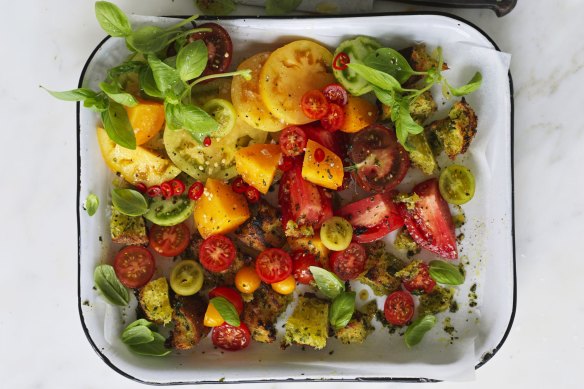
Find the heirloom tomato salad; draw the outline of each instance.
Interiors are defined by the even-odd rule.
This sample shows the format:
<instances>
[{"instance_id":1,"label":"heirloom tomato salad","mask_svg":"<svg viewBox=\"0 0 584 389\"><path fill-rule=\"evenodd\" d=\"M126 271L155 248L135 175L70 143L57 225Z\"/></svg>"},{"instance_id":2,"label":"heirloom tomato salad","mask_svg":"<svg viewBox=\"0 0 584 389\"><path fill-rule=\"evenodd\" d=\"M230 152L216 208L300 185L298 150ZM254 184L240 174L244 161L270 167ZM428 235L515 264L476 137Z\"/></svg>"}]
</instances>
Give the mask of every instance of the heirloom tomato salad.
<instances>
[{"instance_id":1,"label":"heirloom tomato salad","mask_svg":"<svg viewBox=\"0 0 584 389\"><path fill-rule=\"evenodd\" d=\"M402 335L408 348L417 345L436 322L437 314L453 308L456 286L465 283L464 269L460 262L456 228L460 226L451 210L473 199L475 184L473 173L456 160L468 150L477 131L477 114L463 97L480 87L482 77L478 71L466 85L453 87L445 78L451 72L440 48L417 43L402 47L387 47L380 38L353 36L329 48L309 37L289 41L271 51L246 52L244 61L232 64L234 48L229 32L218 22L198 22L194 16L169 27L147 26L133 27L124 13L112 3L96 2L98 23L115 39L124 39L129 52L126 60L108 71L98 90L83 88L50 94L62 99L78 101L101 117L101 125L95 129L104 162L117 177L107 200L89 196L84 206L90 215L100 211L109 218L115 254L104 259L94 271L96 290L111 304L126 306L136 297L138 314L119 336L134 353L160 356L210 341L218 348L233 351L247 349L257 342L322 349L330 342L363 343L375 329L375 320L390 329L387 337ZM438 97L452 108L441 117L437 112Z\"/></svg>"}]
</instances>

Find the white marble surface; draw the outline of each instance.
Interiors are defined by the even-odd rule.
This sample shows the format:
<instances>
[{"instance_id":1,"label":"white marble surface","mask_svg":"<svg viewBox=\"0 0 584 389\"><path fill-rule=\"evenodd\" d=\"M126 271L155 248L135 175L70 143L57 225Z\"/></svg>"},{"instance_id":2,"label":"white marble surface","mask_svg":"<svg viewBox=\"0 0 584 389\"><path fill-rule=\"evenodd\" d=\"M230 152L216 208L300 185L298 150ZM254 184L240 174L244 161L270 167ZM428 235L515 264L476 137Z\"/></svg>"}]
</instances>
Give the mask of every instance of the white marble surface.
<instances>
[{"instance_id":1,"label":"white marble surface","mask_svg":"<svg viewBox=\"0 0 584 389\"><path fill-rule=\"evenodd\" d=\"M77 308L77 261L75 201L76 165L75 106L48 97L37 85L43 84L53 88L69 88L76 86L84 61L104 35L93 17L93 0L21 0L2 3L4 20L0 27L1 68L0 101L3 117L4 145L0 154L1 211L5 218L0 227L2 268L0 275L2 296L0 312L0 386L4 388L139 388L144 387L119 375L104 364L90 347L80 326ZM511 69L515 87L515 183L518 302L515 324L504 346L491 361L478 370L474 382L437 384L430 387L490 388L494 386L519 388L544 387L581 387L579 379L584 352L581 324L584 320L584 300L580 285L584 268L578 244L583 233L584 187L580 166L584 165L584 121L580 116L584 83L584 42L581 38L583 30L584 4L581 0L546 1L542 0L519 0L519 4L509 16L499 19L489 10L451 11L468 19L488 33L502 50L513 54ZM156 15L190 14L195 11L192 0L118 0L118 4L128 12ZM335 384L317 384L321 387L398 387L404 384ZM412 9L405 6L377 4L376 11ZM292 383L261 386L292 388Z\"/></svg>"}]
</instances>

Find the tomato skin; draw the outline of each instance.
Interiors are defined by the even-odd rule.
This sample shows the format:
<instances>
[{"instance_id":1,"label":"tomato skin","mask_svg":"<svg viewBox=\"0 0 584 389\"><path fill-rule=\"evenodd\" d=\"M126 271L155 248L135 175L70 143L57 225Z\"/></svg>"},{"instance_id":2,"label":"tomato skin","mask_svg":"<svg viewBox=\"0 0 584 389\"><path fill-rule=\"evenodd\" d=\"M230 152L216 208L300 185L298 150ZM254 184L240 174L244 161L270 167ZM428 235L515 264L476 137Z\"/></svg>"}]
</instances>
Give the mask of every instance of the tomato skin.
<instances>
[{"instance_id":1,"label":"tomato skin","mask_svg":"<svg viewBox=\"0 0 584 389\"><path fill-rule=\"evenodd\" d=\"M171 184L172 190L172 196L179 196L183 194L186 188L184 183L179 179L174 179L169 181L170 186Z\"/></svg>"},{"instance_id":2,"label":"tomato skin","mask_svg":"<svg viewBox=\"0 0 584 389\"><path fill-rule=\"evenodd\" d=\"M141 246L126 246L116 254L113 267L117 277L124 286L131 288L139 288L150 282L155 270L155 261L153 255L145 248Z\"/></svg>"},{"instance_id":3,"label":"tomato skin","mask_svg":"<svg viewBox=\"0 0 584 389\"><path fill-rule=\"evenodd\" d=\"M190 241L190 231L184 222L176 225L167 227L159 226L155 224L150 228L149 237L150 247L159 254L166 257L173 257L179 255L187 248Z\"/></svg>"},{"instance_id":4,"label":"tomato skin","mask_svg":"<svg viewBox=\"0 0 584 389\"><path fill-rule=\"evenodd\" d=\"M311 266L320 266L316 259L315 255L301 250L297 250L292 253L293 263L293 275L296 281L302 284L309 284L314 281L314 277L309 268Z\"/></svg>"},{"instance_id":5,"label":"tomato skin","mask_svg":"<svg viewBox=\"0 0 584 389\"><path fill-rule=\"evenodd\" d=\"M216 297L222 297L228 300L235 308L240 316L243 311L244 306L243 304L243 300L241 296L238 291L230 287L224 286L219 286L209 291L209 299Z\"/></svg>"},{"instance_id":6,"label":"tomato skin","mask_svg":"<svg viewBox=\"0 0 584 389\"><path fill-rule=\"evenodd\" d=\"M243 179L240 175L233 180L231 185L232 189L235 193L241 194L245 193L249 186Z\"/></svg>"},{"instance_id":7,"label":"tomato skin","mask_svg":"<svg viewBox=\"0 0 584 389\"><path fill-rule=\"evenodd\" d=\"M301 106L304 114L310 119L318 120L323 118L327 113L329 109L329 104L324 94L320 91L315 89L307 92L302 96L301 101Z\"/></svg>"},{"instance_id":8,"label":"tomato skin","mask_svg":"<svg viewBox=\"0 0 584 389\"><path fill-rule=\"evenodd\" d=\"M244 195L245 194L246 199L251 203L256 203L260 200L261 196L259 190L254 187L250 185L246 188Z\"/></svg>"},{"instance_id":9,"label":"tomato skin","mask_svg":"<svg viewBox=\"0 0 584 389\"><path fill-rule=\"evenodd\" d=\"M292 273L293 267L292 260L289 254L282 249L274 248L270 248L261 252L256 259L256 272L263 282L270 284L282 281L288 277Z\"/></svg>"},{"instance_id":10,"label":"tomato skin","mask_svg":"<svg viewBox=\"0 0 584 389\"><path fill-rule=\"evenodd\" d=\"M212 235L204 240L199 249L199 260L202 266L209 271L214 272L221 272L228 269L236 257L236 249L233 243L228 237L221 235Z\"/></svg>"},{"instance_id":11,"label":"tomato skin","mask_svg":"<svg viewBox=\"0 0 584 389\"><path fill-rule=\"evenodd\" d=\"M307 138L306 134L303 129L297 126L288 126L282 130L279 140L280 147L284 156L291 157L299 156L303 154L305 150L307 142Z\"/></svg>"},{"instance_id":12,"label":"tomato skin","mask_svg":"<svg viewBox=\"0 0 584 389\"><path fill-rule=\"evenodd\" d=\"M357 278L365 269L367 257L365 249L359 243L352 242L347 249L343 250L344 251L333 252L330 257L330 269L340 278L345 281Z\"/></svg>"},{"instance_id":13,"label":"tomato skin","mask_svg":"<svg viewBox=\"0 0 584 389\"><path fill-rule=\"evenodd\" d=\"M347 152L348 136L343 132L339 131L331 132L324 129L320 124L315 123L312 123L301 126L308 138L332 151L343 160L347 158Z\"/></svg>"},{"instance_id":14,"label":"tomato skin","mask_svg":"<svg viewBox=\"0 0 584 389\"><path fill-rule=\"evenodd\" d=\"M233 47L231 39L227 31L222 27L215 23L205 23L198 26L198 28L208 28L212 30L209 32L199 32L191 34L188 39L189 43L198 40L203 40L208 49L208 60L207 65L201 76L225 72L230 66L233 55Z\"/></svg>"},{"instance_id":15,"label":"tomato skin","mask_svg":"<svg viewBox=\"0 0 584 389\"><path fill-rule=\"evenodd\" d=\"M236 327L232 326L227 323L221 325L213 328L212 335L212 342L215 346L228 351L238 351L247 348L251 342L251 335L246 323L241 322L240 326Z\"/></svg>"},{"instance_id":16,"label":"tomato skin","mask_svg":"<svg viewBox=\"0 0 584 389\"><path fill-rule=\"evenodd\" d=\"M348 102L348 94L345 88L339 84L334 83L326 86L322 89L322 92L329 103L337 104L340 106L345 106Z\"/></svg>"},{"instance_id":17,"label":"tomato skin","mask_svg":"<svg viewBox=\"0 0 584 389\"><path fill-rule=\"evenodd\" d=\"M436 280L432 279L429 273L429 268L428 264L422 262L418 264L418 268L416 273L414 277L402 280L402 283L405 289L411 293L416 295L425 293L427 294L431 293L434 288L436 284Z\"/></svg>"},{"instance_id":18,"label":"tomato skin","mask_svg":"<svg viewBox=\"0 0 584 389\"><path fill-rule=\"evenodd\" d=\"M329 103L329 109L325 116L321 120L321 124L326 131L334 132L340 129L343 125L345 121L345 114L343 109L340 105L333 103Z\"/></svg>"},{"instance_id":19,"label":"tomato skin","mask_svg":"<svg viewBox=\"0 0 584 389\"><path fill-rule=\"evenodd\" d=\"M414 312L414 302L410 293L403 291L395 291L388 296L384 304L384 316L389 323L396 326L402 326L408 323L412 319Z\"/></svg>"},{"instance_id":20,"label":"tomato skin","mask_svg":"<svg viewBox=\"0 0 584 389\"><path fill-rule=\"evenodd\" d=\"M200 199L204 192L204 185L200 182L197 181L191 185L188 191L188 196L191 200L196 201Z\"/></svg>"}]
</instances>

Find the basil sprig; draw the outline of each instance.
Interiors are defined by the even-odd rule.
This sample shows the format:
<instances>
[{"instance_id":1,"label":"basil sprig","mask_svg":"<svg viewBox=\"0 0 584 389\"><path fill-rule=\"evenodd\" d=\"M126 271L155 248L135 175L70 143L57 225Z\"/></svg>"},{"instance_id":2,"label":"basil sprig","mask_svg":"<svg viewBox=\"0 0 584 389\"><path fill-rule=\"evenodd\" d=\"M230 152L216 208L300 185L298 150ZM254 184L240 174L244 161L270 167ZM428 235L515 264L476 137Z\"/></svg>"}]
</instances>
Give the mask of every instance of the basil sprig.
<instances>
[{"instance_id":1,"label":"basil sprig","mask_svg":"<svg viewBox=\"0 0 584 389\"><path fill-rule=\"evenodd\" d=\"M463 284L465 280L465 276L463 275L458 267L446 262L438 260L434 260L429 263L429 274L437 283L449 285L459 285Z\"/></svg>"},{"instance_id":2,"label":"basil sprig","mask_svg":"<svg viewBox=\"0 0 584 389\"><path fill-rule=\"evenodd\" d=\"M420 343L424 336L428 331L432 329L436 322L436 317L433 315L426 315L420 318L419 318L412 323L407 329L404 335L404 339L408 349Z\"/></svg>"},{"instance_id":3,"label":"basil sprig","mask_svg":"<svg viewBox=\"0 0 584 389\"><path fill-rule=\"evenodd\" d=\"M156 326L147 320L143 319L138 319L126 327L126 329L122 332L121 339L124 344L126 344L131 351L137 354L151 356L163 356L167 355L172 351L165 347L165 343L166 339L156 331Z\"/></svg>"},{"instance_id":4,"label":"basil sprig","mask_svg":"<svg viewBox=\"0 0 584 389\"><path fill-rule=\"evenodd\" d=\"M110 265L104 264L96 267L94 271L94 281L95 285L105 299L111 304L121 306L128 306L130 299L130 295L126 287L122 285L118 279L112 266Z\"/></svg>"},{"instance_id":5,"label":"basil sprig","mask_svg":"<svg viewBox=\"0 0 584 389\"><path fill-rule=\"evenodd\" d=\"M355 310L355 306L356 292L343 292L336 296L333 300L330 307L329 312L329 321L333 328L336 329L344 328L348 324L352 317Z\"/></svg>"},{"instance_id":6,"label":"basil sprig","mask_svg":"<svg viewBox=\"0 0 584 389\"><path fill-rule=\"evenodd\" d=\"M148 204L144 196L138 191L131 189L112 189L111 193L113 206L120 212L129 216L140 216L144 214L148 211Z\"/></svg>"},{"instance_id":7,"label":"basil sprig","mask_svg":"<svg viewBox=\"0 0 584 389\"><path fill-rule=\"evenodd\" d=\"M104 31L113 37L126 37L132 33L132 29L127 17L120 8L110 2L102 1L97 1L95 4L95 12L98 22Z\"/></svg>"},{"instance_id":8,"label":"basil sprig","mask_svg":"<svg viewBox=\"0 0 584 389\"><path fill-rule=\"evenodd\" d=\"M93 216L96 212L99 206L99 200L98 196L92 193L90 193L87 197L84 204L84 207L89 216Z\"/></svg>"},{"instance_id":9,"label":"basil sprig","mask_svg":"<svg viewBox=\"0 0 584 389\"><path fill-rule=\"evenodd\" d=\"M345 286L343 282L333 273L326 270L322 268L314 266L310 266L309 269L314 277L317 287L322 294L331 299L335 299L339 295L345 291Z\"/></svg>"},{"instance_id":10,"label":"basil sprig","mask_svg":"<svg viewBox=\"0 0 584 389\"><path fill-rule=\"evenodd\" d=\"M216 309L224 320L229 324L233 326L237 327L241 324L239 316L233 304L223 297L215 297L210 300L210 302Z\"/></svg>"}]
</instances>

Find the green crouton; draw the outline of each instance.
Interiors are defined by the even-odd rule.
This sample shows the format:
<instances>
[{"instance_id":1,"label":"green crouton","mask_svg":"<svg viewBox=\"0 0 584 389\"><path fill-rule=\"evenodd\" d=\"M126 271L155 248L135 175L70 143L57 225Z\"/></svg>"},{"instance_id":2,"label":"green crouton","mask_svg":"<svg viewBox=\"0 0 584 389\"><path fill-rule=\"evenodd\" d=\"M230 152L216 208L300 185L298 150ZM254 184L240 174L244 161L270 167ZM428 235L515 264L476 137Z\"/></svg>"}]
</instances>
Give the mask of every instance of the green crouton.
<instances>
[{"instance_id":1,"label":"green crouton","mask_svg":"<svg viewBox=\"0 0 584 389\"><path fill-rule=\"evenodd\" d=\"M421 170L424 174L429 175L433 174L437 169L437 163L427 138L424 132L419 133L421 134L409 135L407 139L408 150L407 150L411 161L414 166Z\"/></svg>"},{"instance_id":2,"label":"green crouton","mask_svg":"<svg viewBox=\"0 0 584 389\"><path fill-rule=\"evenodd\" d=\"M173 313L173 308L171 307L169 295L169 287L165 277L161 277L147 283L139 292L139 300L140 306L148 320L160 325L165 325L171 322Z\"/></svg>"},{"instance_id":3,"label":"green crouton","mask_svg":"<svg viewBox=\"0 0 584 389\"><path fill-rule=\"evenodd\" d=\"M420 304L418 308L419 316L422 316L428 314L436 314L443 311L448 310L452 302L454 291L452 288L445 287L441 287L436 285L433 290L430 294L424 294L419 297Z\"/></svg>"},{"instance_id":4,"label":"green crouton","mask_svg":"<svg viewBox=\"0 0 584 389\"><path fill-rule=\"evenodd\" d=\"M403 268L406 265L398 258L386 251L385 246L383 242L379 241L369 245L365 245L368 257L366 267L366 271L357 279L371 288L376 296L385 296L398 289L401 283L399 279L395 277L395 273Z\"/></svg>"},{"instance_id":5,"label":"green crouton","mask_svg":"<svg viewBox=\"0 0 584 389\"><path fill-rule=\"evenodd\" d=\"M126 215L117 210L115 207L111 207L112 217L111 215L110 226L111 238L114 243L129 245L145 245L149 242L146 230L145 222L142 216L137 216L135 217Z\"/></svg>"},{"instance_id":6,"label":"green crouton","mask_svg":"<svg viewBox=\"0 0 584 389\"><path fill-rule=\"evenodd\" d=\"M420 252L420 248L412 238L409 234L406 228L402 228L398 233L394 242L394 247L399 250L407 251L407 255L410 256L414 255Z\"/></svg>"},{"instance_id":7,"label":"green crouton","mask_svg":"<svg viewBox=\"0 0 584 389\"><path fill-rule=\"evenodd\" d=\"M318 350L325 347L328 335L328 325L329 303L315 297L299 296L298 303L293 313L288 319L285 325L285 334L284 345L290 345L292 344L310 346Z\"/></svg>"},{"instance_id":8,"label":"green crouton","mask_svg":"<svg viewBox=\"0 0 584 389\"><path fill-rule=\"evenodd\" d=\"M457 155L465 153L469 146L477 131L477 118L476 114L470 105L464 99L455 103L449 113L448 118L443 119L432 122L427 128L428 131L433 132L441 143L445 151L449 158L454 160Z\"/></svg>"},{"instance_id":9,"label":"green crouton","mask_svg":"<svg viewBox=\"0 0 584 389\"><path fill-rule=\"evenodd\" d=\"M354 312L353 316L349 322L345 327L335 330L335 336L344 344L358 344L363 343L369 334L374 331L374 327L372 326L371 322L377 310L377 304L375 299L364 306L361 311L357 310Z\"/></svg>"}]
</instances>

